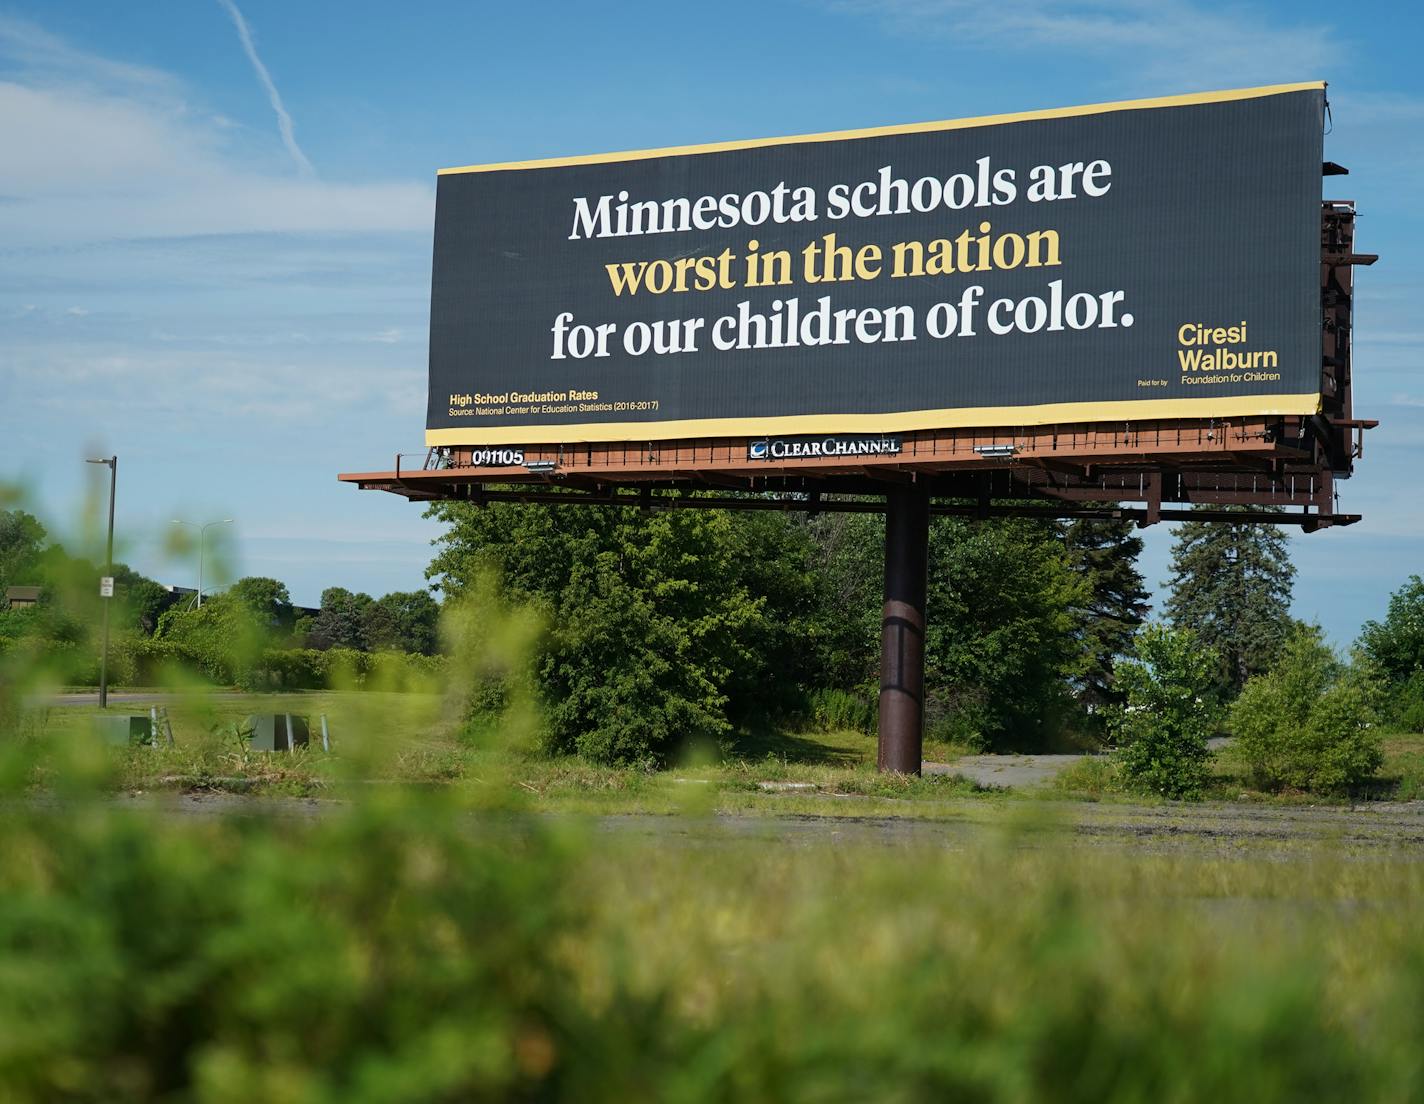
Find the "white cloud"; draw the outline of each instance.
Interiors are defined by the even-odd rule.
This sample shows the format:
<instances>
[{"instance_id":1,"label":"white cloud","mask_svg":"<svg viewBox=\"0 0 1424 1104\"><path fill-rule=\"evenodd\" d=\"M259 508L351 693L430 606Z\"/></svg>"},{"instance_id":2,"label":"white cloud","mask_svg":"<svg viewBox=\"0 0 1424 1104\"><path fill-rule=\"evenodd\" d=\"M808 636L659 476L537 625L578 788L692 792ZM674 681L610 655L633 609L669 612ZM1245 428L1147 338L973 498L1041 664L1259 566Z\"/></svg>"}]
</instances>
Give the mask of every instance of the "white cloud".
<instances>
[{"instance_id":1,"label":"white cloud","mask_svg":"<svg viewBox=\"0 0 1424 1104\"><path fill-rule=\"evenodd\" d=\"M79 49L62 39L27 21L0 13L0 58L7 70L23 74L28 80L45 83L57 80L67 83L80 82L98 87L122 87L130 95L176 95L178 85L171 76L159 70L110 59Z\"/></svg>"},{"instance_id":2,"label":"white cloud","mask_svg":"<svg viewBox=\"0 0 1424 1104\"><path fill-rule=\"evenodd\" d=\"M1374 92L1345 90L1342 95L1332 96L1334 103L1334 115L1351 125L1367 125L1424 122L1424 101L1409 95L1392 92Z\"/></svg>"},{"instance_id":3,"label":"white cloud","mask_svg":"<svg viewBox=\"0 0 1424 1104\"><path fill-rule=\"evenodd\" d=\"M269 427L273 423L314 426L345 419L370 406L392 413L392 424L417 426L424 406L424 366L418 362L381 365L359 364L318 351L254 356L244 351L144 348L121 343L118 352L103 352L97 344L49 344L12 343L0 363L0 391L17 409L24 408L40 419L63 419L79 425L98 425L113 418L183 427L184 439L228 441L227 432L235 424Z\"/></svg>"},{"instance_id":4,"label":"white cloud","mask_svg":"<svg viewBox=\"0 0 1424 1104\"><path fill-rule=\"evenodd\" d=\"M930 0L840 0L832 5L839 10L879 14L896 31L919 36L931 35L967 45L1030 51L1056 50L1080 57L1113 59L1121 73L1183 91L1318 78L1340 59L1340 42L1328 26L1311 24L1281 25L1247 8L1220 9L1183 0Z\"/></svg>"},{"instance_id":5,"label":"white cloud","mask_svg":"<svg viewBox=\"0 0 1424 1104\"><path fill-rule=\"evenodd\" d=\"M211 114L193 108L177 79L156 71L93 57L28 24L0 17L0 146L5 152L0 219L0 239L8 248L82 241L262 232L355 232L428 229L433 207L431 186L420 182L333 183L295 177L264 149L252 147L252 136Z\"/></svg>"},{"instance_id":6,"label":"white cloud","mask_svg":"<svg viewBox=\"0 0 1424 1104\"><path fill-rule=\"evenodd\" d=\"M259 55L248 24L241 11L232 0L218 0L234 24L244 51L267 95L277 119L279 130L283 143L292 159L304 176L315 176L315 169L296 141L293 121L265 64Z\"/></svg>"}]
</instances>

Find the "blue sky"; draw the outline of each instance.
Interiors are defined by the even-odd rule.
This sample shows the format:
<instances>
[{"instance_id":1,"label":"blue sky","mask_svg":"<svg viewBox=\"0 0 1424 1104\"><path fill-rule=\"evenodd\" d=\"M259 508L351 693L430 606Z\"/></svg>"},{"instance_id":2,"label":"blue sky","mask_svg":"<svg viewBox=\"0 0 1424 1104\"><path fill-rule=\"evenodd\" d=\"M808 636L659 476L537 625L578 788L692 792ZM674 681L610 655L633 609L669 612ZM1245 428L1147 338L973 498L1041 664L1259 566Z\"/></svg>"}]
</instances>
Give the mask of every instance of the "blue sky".
<instances>
[{"instance_id":1,"label":"blue sky","mask_svg":"<svg viewBox=\"0 0 1424 1104\"><path fill-rule=\"evenodd\" d=\"M60 533L72 528L100 470L83 466L84 455L120 454L119 526L128 560L158 579L192 585L193 563L170 557L170 519L235 518L225 556L230 571L283 578L298 602L314 604L327 584L379 593L421 585L434 527L404 500L336 485L335 472L388 467L395 451L421 453L434 172L440 166L856 127L1317 78L1329 80L1334 127L1325 149L1353 175L1328 181L1330 196L1360 201L1359 246L1384 258L1358 275L1356 413L1382 419L1340 504L1366 519L1350 529L1294 537L1297 616L1320 621L1342 645L1410 573L1423 571L1424 506L1414 481L1424 462L1424 325L1417 305L1424 290L1424 82L1416 54L1424 22L1415 5L1037 0L847 0L705 4L303 3L239 0L251 55L226 0L0 3L0 479L27 485L32 506ZM1143 567L1153 584L1164 577L1171 531L1152 528Z\"/></svg>"}]
</instances>

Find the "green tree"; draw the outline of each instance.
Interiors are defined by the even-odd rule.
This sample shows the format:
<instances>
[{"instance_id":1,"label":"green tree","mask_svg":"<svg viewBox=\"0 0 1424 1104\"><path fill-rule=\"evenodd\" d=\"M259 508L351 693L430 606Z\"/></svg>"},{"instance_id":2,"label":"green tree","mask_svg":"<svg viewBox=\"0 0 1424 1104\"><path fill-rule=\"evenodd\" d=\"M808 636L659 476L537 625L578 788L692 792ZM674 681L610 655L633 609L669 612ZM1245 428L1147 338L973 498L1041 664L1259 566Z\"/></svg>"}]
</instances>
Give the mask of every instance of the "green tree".
<instances>
[{"instance_id":1,"label":"green tree","mask_svg":"<svg viewBox=\"0 0 1424 1104\"><path fill-rule=\"evenodd\" d=\"M969 523L945 521L935 523L931 575L928 671L931 725L944 735L1006 746L1040 744L1071 715L1070 690L1085 704L1099 705L1112 699L1112 666L1127 651L1146 610L1146 592L1135 563L1143 545L1128 522L1082 521L1063 526L1051 521ZM884 521L875 514L827 513L804 522L811 542L817 606L811 631L817 650L816 683L873 698L878 675L883 569ZM1025 701L1019 691L1026 679L1032 691Z\"/></svg>"},{"instance_id":2,"label":"green tree","mask_svg":"<svg viewBox=\"0 0 1424 1104\"><path fill-rule=\"evenodd\" d=\"M941 516L931 525L926 644L927 705L931 727L952 738L976 741L996 749L1043 747L1054 742L1071 710L1070 681L1083 675L1083 652L1076 635L1081 622L1078 612L1090 603L1087 577L1075 572L1054 524L1034 520L1014 519L975 522Z\"/></svg>"},{"instance_id":3,"label":"green tree","mask_svg":"<svg viewBox=\"0 0 1424 1104\"><path fill-rule=\"evenodd\" d=\"M1424 731L1424 580L1413 574L1406 584L1392 594L1384 622L1369 620L1363 626L1358 645L1386 682L1389 701L1387 711L1391 722L1408 731Z\"/></svg>"},{"instance_id":4,"label":"green tree","mask_svg":"<svg viewBox=\"0 0 1424 1104\"><path fill-rule=\"evenodd\" d=\"M1256 785L1267 789L1292 788L1321 792L1343 792L1373 775L1383 760L1377 727L1380 692L1375 670L1365 656L1348 666L1340 662L1316 626L1298 625L1290 633L1273 668L1249 681L1231 710L1231 728L1236 738L1236 748Z\"/></svg>"},{"instance_id":5,"label":"green tree","mask_svg":"<svg viewBox=\"0 0 1424 1104\"><path fill-rule=\"evenodd\" d=\"M814 611L811 619L809 640L815 651L816 671L813 678L822 687L874 695L878 682L883 576L884 520L877 514L831 512L808 518L803 521L814 591Z\"/></svg>"},{"instance_id":6,"label":"green tree","mask_svg":"<svg viewBox=\"0 0 1424 1104\"><path fill-rule=\"evenodd\" d=\"M802 681L803 627L812 605L805 539L779 515L705 510L641 510L497 504L483 508L451 502L432 507L428 514L449 524L428 573L443 594L456 597L493 567L512 596L534 603L545 612L550 627L537 675L548 714L550 747L608 763L663 763L684 744L727 739L735 722L775 709Z\"/></svg>"},{"instance_id":7,"label":"green tree","mask_svg":"<svg viewBox=\"0 0 1424 1104\"><path fill-rule=\"evenodd\" d=\"M58 542L46 542L24 569L29 580L42 588L32 624L35 636L53 646L71 646L73 668L69 674L78 681L88 661L84 656L92 656L97 664L98 650L95 631L100 622L102 602L97 589L103 569L84 558L71 556Z\"/></svg>"},{"instance_id":8,"label":"green tree","mask_svg":"<svg viewBox=\"0 0 1424 1104\"><path fill-rule=\"evenodd\" d=\"M3 598L4 588L13 585L37 585L42 581L36 574L42 550L47 546L47 534L45 528L33 515L18 509L0 510L0 598Z\"/></svg>"},{"instance_id":9,"label":"green tree","mask_svg":"<svg viewBox=\"0 0 1424 1104\"><path fill-rule=\"evenodd\" d=\"M372 602L364 611L363 631L367 646L372 650L400 651L428 655L436 654L438 646L438 627L440 606L427 590L409 592L392 592Z\"/></svg>"},{"instance_id":10,"label":"green tree","mask_svg":"<svg viewBox=\"0 0 1424 1104\"><path fill-rule=\"evenodd\" d=\"M1179 526L1172 550L1170 592L1165 611L1172 626L1193 630L1220 658L1219 682L1224 693L1234 697L1250 677L1269 669L1293 623L1289 611L1295 569L1289 560L1288 537L1275 526L1255 523L1186 522Z\"/></svg>"},{"instance_id":11,"label":"green tree","mask_svg":"<svg viewBox=\"0 0 1424 1104\"><path fill-rule=\"evenodd\" d=\"M365 651L368 647L365 633L366 612L372 603L370 596L363 593L354 593L342 587L331 587L322 591L320 608L308 635L311 646L323 650L338 647Z\"/></svg>"},{"instance_id":12,"label":"green tree","mask_svg":"<svg viewBox=\"0 0 1424 1104\"><path fill-rule=\"evenodd\" d=\"M145 576L123 563L115 563L113 567L113 577L115 581L115 602L122 612L118 619L120 624L134 628L146 635L152 635L156 630L160 616L172 603L174 597L158 582Z\"/></svg>"},{"instance_id":13,"label":"green tree","mask_svg":"<svg viewBox=\"0 0 1424 1104\"><path fill-rule=\"evenodd\" d=\"M243 605L267 631L275 636L289 636L294 623L294 611L287 586L278 580L266 577L244 577L236 581L225 593L235 601Z\"/></svg>"},{"instance_id":14,"label":"green tree","mask_svg":"<svg viewBox=\"0 0 1424 1104\"><path fill-rule=\"evenodd\" d=\"M1424 580L1418 575L1412 575L1406 584L1392 594L1384 622L1368 620L1361 630L1360 646L1377 666L1384 677L1394 684L1401 684L1424 671Z\"/></svg>"},{"instance_id":15,"label":"green tree","mask_svg":"<svg viewBox=\"0 0 1424 1104\"><path fill-rule=\"evenodd\" d=\"M1137 564L1144 545L1131 520L1076 519L1065 525L1063 538L1071 568L1087 580L1087 599L1078 610L1077 636L1084 666L1075 681L1079 701L1096 709L1122 699L1121 691L1115 686L1115 667L1118 659L1131 653L1134 638L1149 609L1148 594Z\"/></svg>"},{"instance_id":16,"label":"green tree","mask_svg":"<svg viewBox=\"0 0 1424 1104\"><path fill-rule=\"evenodd\" d=\"M1118 758L1125 778L1133 785L1173 799L1199 799L1207 779L1208 739L1215 730L1220 712L1214 693L1218 658L1192 631L1150 624L1137 636L1136 657L1122 661L1117 667L1117 685L1126 702L1110 711L1110 726L1119 745Z\"/></svg>"},{"instance_id":17,"label":"green tree","mask_svg":"<svg viewBox=\"0 0 1424 1104\"><path fill-rule=\"evenodd\" d=\"M241 682L245 674L256 662L264 649L273 643L269 622L229 591L206 598L201 607L171 607L160 616L156 637L172 643L188 662L195 664L209 679L225 685Z\"/></svg>"}]
</instances>

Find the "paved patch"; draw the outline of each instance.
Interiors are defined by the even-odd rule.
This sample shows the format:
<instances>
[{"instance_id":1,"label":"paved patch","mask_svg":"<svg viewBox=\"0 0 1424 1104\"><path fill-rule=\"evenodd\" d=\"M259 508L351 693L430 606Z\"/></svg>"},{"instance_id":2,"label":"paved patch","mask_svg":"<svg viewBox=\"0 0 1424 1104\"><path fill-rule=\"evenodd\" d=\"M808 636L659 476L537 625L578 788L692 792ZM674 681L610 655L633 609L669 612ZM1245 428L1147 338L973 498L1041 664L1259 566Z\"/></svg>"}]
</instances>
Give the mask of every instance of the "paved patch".
<instances>
[{"instance_id":1,"label":"paved patch","mask_svg":"<svg viewBox=\"0 0 1424 1104\"><path fill-rule=\"evenodd\" d=\"M107 695L109 704L152 704L183 703L194 699L194 695L185 695L162 690L142 691L111 691ZM96 691L62 693L35 699L26 704L56 707L77 706L98 706L100 694ZM219 699L243 696L244 692L229 690L204 690L201 697Z\"/></svg>"}]
</instances>

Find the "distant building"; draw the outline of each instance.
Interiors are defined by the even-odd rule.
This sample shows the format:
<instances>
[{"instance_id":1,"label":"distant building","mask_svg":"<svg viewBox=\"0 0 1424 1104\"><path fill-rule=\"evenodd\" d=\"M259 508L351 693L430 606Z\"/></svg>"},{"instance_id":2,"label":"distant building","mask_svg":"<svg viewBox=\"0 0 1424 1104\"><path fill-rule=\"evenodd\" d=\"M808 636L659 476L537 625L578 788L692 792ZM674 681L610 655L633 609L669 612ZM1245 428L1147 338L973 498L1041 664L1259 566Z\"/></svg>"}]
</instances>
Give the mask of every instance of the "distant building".
<instances>
[{"instance_id":1,"label":"distant building","mask_svg":"<svg viewBox=\"0 0 1424 1104\"><path fill-rule=\"evenodd\" d=\"M8 586L5 593L6 609L21 609L33 607L38 604L43 589L38 586Z\"/></svg>"}]
</instances>

